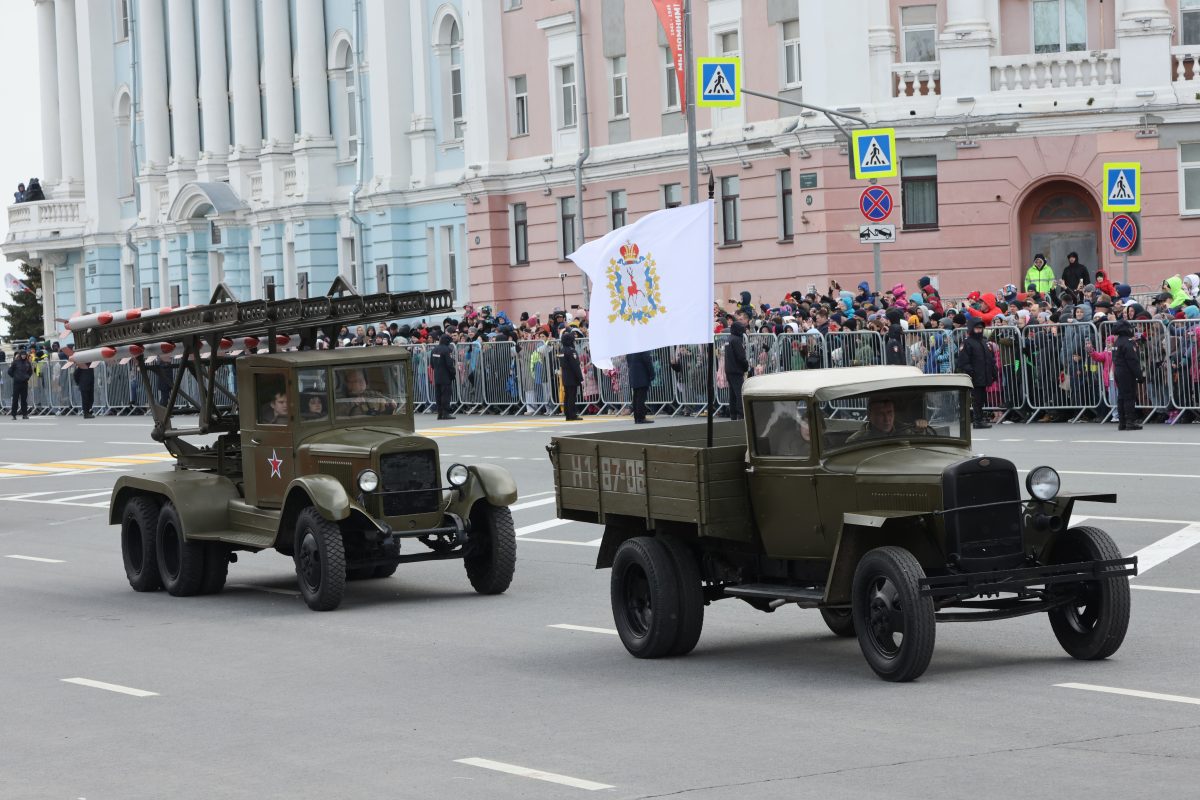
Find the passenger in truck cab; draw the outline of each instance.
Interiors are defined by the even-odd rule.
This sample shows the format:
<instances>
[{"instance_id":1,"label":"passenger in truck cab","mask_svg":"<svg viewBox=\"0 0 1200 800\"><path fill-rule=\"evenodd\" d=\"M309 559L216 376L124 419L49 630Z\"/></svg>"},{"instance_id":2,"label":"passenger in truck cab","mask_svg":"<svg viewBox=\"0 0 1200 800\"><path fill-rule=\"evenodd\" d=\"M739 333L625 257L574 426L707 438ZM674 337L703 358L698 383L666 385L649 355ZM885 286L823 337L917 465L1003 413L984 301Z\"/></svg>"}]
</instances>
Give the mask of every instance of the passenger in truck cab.
<instances>
[{"instance_id":1,"label":"passenger in truck cab","mask_svg":"<svg viewBox=\"0 0 1200 800\"><path fill-rule=\"evenodd\" d=\"M890 396L872 396L868 402L866 425L863 429L853 434L847 439L847 443L916 435L931 435L935 432L929 427L928 419L917 419L910 423L896 424L896 403Z\"/></svg>"},{"instance_id":2,"label":"passenger in truck cab","mask_svg":"<svg viewBox=\"0 0 1200 800\"><path fill-rule=\"evenodd\" d=\"M286 391L281 390L273 393L270 401L260 410L260 424L284 425L288 423L288 403Z\"/></svg>"}]
</instances>

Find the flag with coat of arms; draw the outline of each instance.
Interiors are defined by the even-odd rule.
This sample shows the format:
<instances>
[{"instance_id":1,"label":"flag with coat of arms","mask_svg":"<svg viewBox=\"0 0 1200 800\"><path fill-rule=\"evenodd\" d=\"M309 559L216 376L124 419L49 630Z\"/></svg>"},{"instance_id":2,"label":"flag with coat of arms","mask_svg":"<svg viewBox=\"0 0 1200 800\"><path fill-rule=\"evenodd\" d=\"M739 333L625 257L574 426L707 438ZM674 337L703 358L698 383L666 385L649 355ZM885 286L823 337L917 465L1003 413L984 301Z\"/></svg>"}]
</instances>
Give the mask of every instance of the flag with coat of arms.
<instances>
[{"instance_id":1,"label":"flag with coat of arms","mask_svg":"<svg viewBox=\"0 0 1200 800\"><path fill-rule=\"evenodd\" d=\"M712 343L713 337L714 265L714 201L708 201L655 212L586 244L568 256L591 280L588 336L592 362L601 369L611 369L613 357L672 345Z\"/></svg>"}]
</instances>

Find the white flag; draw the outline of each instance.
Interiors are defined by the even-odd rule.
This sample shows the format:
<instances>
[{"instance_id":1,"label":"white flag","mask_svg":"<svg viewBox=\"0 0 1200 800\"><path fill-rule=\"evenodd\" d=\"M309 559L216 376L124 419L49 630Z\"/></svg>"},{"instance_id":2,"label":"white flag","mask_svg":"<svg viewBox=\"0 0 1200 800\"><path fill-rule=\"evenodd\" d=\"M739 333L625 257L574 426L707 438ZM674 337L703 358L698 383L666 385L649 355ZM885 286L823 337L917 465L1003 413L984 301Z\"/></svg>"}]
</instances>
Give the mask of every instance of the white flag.
<instances>
[{"instance_id":1,"label":"white flag","mask_svg":"<svg viewBox=\"0 0 1200 800\"><path fill-rule=\"evenodd\" d=\"M654 212L633 223L585 244L568 257L590 278L589 343L592 362L602 369L609 369L614 356L680 344L697 344L713 342L714 262L714 204L711 199L702 203Z\"/></svg>"}]
</instances>

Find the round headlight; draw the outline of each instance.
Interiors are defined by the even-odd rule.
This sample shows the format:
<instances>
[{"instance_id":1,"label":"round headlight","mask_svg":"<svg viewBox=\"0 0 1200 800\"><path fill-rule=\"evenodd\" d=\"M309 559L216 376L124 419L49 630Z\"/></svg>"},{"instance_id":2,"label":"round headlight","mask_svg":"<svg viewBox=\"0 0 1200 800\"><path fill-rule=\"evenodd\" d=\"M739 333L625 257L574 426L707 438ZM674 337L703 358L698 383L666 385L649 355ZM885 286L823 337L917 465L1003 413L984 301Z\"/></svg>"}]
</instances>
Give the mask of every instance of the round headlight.
<instances>
[{"instance_id":1,"label":"round headlight","mask_svg":"<svg viewBox=\"0 0 1200 800\"><path fill-rule=\"evenodd\" d=\"M466 483L469 477L469 473L468 468L464 465L455 463L448 468L446 475L449 483L453 486L461 486Z\"/></svg>"},{"instance_id":2,"label":"round headlight","mask_svg":"<svg viewBox=\"0 0 1200 800\"><path fill-rule=\"evenodd\" d=\"M374 470L366 469L359 474L358 479L358 485L360 489L365 492L373 492L379 487L379 476Z\"/></svg>"},{"instance_id":3,"label":"round headlight","mask_svg":"<svg viewBox=\"0 0 1200 800\"><path fill-rule=\"evenodd\" d=\"M1042 466L1034 469L1027 475L1026 484L1030 495L1040 501L1049 501L1056 497L1060 489L1061 483L1059 474L1052 468L1048 466Z\"/></svg>"}]
</instances>

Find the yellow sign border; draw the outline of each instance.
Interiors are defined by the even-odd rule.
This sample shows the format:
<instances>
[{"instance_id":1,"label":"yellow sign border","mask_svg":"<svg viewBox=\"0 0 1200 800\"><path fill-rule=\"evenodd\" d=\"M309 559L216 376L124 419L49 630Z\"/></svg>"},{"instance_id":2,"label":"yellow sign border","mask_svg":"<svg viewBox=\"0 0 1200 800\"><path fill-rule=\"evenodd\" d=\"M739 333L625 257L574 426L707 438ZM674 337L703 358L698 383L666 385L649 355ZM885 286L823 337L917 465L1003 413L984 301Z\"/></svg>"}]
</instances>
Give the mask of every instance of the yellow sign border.
<instances>
[{"instance_id":1,"label":"yellow sign border","mask_svg":"<svg viewBox=\"0 0 1200 800\"><path fill-rule=\"evenodd\" d=\"M896 137L894 128L877 128L851 131L851 140L852 144L851 155L855 178L862 180L867 180L875 178L892 177L898 176L898 166L896 154ZM888 138L891 143L891 165L887 171L874 171L864 174L861 170L861 164L860 143L863 138L882 136Z\"/></svg>"},{"instance_id":2,"label":"yellow sign border","mask_svg":"<svg viewBox=\"0 0 1200 800\"><path fill-rule=\"evenodd\" d=\"M742 58L737 56L725 56L721 57L699 57L695 59L695 68L696 108L724 108L741 106L742 101L741 80L743 75L742 68ZM734 100L716 100L704 100L703 67L707 64L733 65L734 69Z\"/></svg>"},{"instance_id":3,"label":"yellow sign border","mask_svg":"<svg viewBox=\"0 0 1200 800\"><path fill-rule=\"evenodd\" d=\"M1140 162L1118 162L1103 164L1101 189L1102 201L1102 211L1110 213L1117 213L1128 212L1137 213L1141 211L1142 201L1142 178ZM1113 171L1130 169L1136 171L1136 190L1133 204L1110 205L1108 194L1109 176Z\"/></svg>"}]
</instances>

